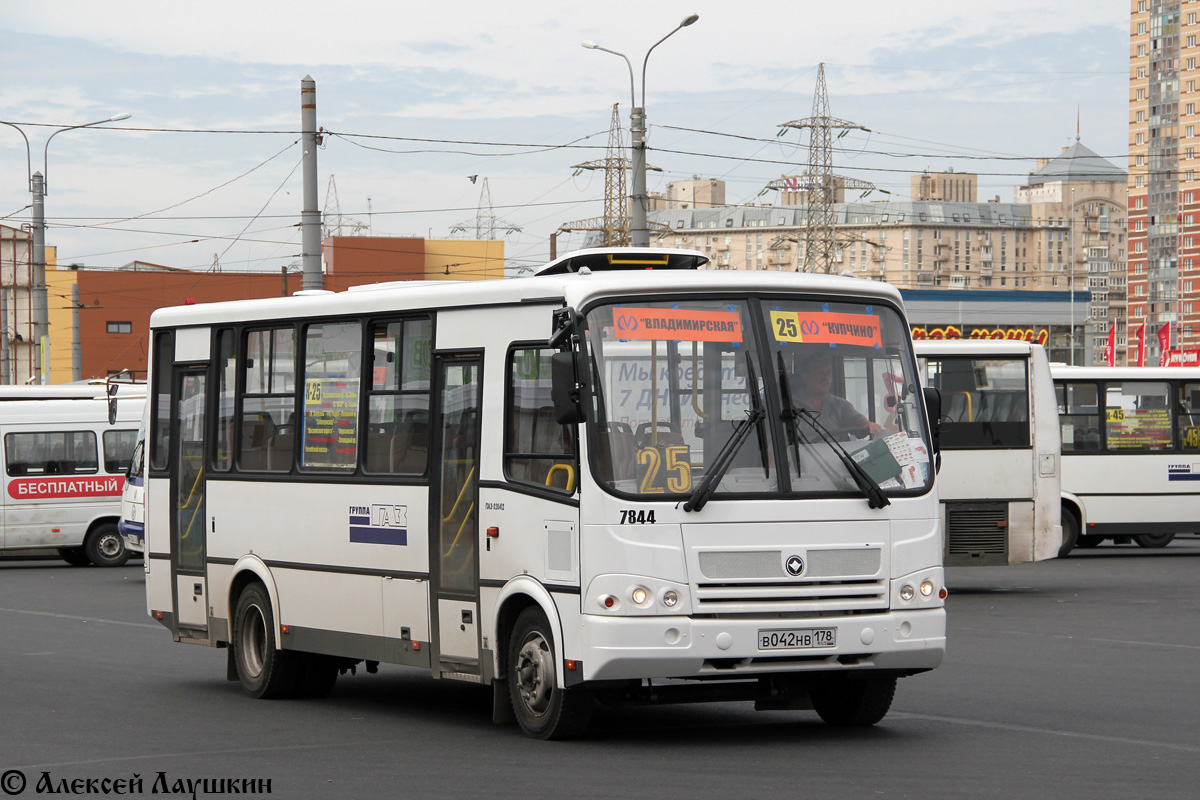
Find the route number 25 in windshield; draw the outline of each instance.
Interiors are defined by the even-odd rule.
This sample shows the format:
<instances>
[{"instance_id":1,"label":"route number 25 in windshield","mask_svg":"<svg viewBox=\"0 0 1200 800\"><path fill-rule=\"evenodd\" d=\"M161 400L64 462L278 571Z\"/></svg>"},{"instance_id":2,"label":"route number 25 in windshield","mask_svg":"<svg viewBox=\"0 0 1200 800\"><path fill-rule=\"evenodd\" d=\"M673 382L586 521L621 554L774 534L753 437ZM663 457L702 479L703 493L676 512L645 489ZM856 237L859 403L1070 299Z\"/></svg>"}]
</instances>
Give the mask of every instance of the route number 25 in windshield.
<instances>
[{"instance_id":1,"label":"route number 25 in windshield","mask_svg":"<svg viewBox=\"0 0 1200 800\"><path fill-rule=\"evenodd\" d=\"M663 481L665 477L665 491L675 494L686 493L692 489L692 481L689 448L685 445L673 445L660 449L652 446L643 448L637 452L637 464L645 468L640 487L641 494L657 494L664 493Z\"/></svg>"}]
</instances>

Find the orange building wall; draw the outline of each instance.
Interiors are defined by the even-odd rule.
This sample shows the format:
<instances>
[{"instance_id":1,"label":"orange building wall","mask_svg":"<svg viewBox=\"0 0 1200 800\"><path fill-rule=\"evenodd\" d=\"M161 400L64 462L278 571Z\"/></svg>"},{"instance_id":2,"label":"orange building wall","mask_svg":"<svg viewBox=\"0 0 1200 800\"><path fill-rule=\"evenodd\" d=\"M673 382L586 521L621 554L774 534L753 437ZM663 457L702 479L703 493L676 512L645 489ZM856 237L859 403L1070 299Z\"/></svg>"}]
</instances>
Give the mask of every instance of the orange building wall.
<instances>
[{"instance_id":1,"label":"orange building wall","mask_svg":"<svg viewBox=\"0 0 1200 800\"><path fill-rule=\"evenodd\" d=\"M351 286L387 281L406 280L423 280L425 276L425 241L419 238L379 237L331 237L323 242L323 260L325 267L325 288L334 291L342 291Z\"/></svg>"},{"instance_id":2,"label":"orange building wall","mask_svg":"<svg viewBox=\"0 0 1200 800\"><path fill-rule=\"evenodd\" d=\"M236 273L204 274L172 272L140 272L81 270L76 274L79 285L81 360L83 378L104 377L111 371L131 369L139 379L145 377L150 314L157 308L184 304L189 299L199 303L282 296L281 275ZM132 334L107 333L107 324L111 322L131 322ZM289 278L289 293L299 289L299 278L293 274Z\"/></svg>"}]
</instances>

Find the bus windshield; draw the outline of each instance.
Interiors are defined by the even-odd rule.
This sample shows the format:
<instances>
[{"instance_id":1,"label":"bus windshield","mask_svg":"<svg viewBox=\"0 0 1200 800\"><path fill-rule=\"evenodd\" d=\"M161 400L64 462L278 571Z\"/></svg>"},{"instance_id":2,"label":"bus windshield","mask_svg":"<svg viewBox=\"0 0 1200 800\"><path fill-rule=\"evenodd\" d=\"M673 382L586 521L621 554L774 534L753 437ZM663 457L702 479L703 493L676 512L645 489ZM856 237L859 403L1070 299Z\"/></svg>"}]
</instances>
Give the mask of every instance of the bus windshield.
<instances>
[{"instance_id":1,"label":"bus windshield","mask_svg":"<svg viewBox=\"0 0 1200 800\"><path fill-rule=\"evenodd\" d=\"M721 298L631 302L599 306L587 312L587 340L594 363L594 389L589 417L592 468L600 483L616 494L652 499L657 496L690 497L696 490L716 496L861 494L873 483L889 494L924 491L930 482L929 447L908 338L899 314L890 308L857 302Z\"/></svg>"}]
</instances>

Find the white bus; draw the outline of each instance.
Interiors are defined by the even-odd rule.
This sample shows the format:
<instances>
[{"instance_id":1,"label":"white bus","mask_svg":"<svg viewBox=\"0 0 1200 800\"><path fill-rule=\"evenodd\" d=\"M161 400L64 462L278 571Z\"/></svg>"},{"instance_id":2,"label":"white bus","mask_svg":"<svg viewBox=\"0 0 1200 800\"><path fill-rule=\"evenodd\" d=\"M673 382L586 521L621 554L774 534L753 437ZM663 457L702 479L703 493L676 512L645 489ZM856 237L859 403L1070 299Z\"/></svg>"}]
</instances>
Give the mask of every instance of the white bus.
<instances>
[{"instance_id":1,"label":"white bus","mask_svg":"<svg viewBox=\"0 0 1200 800\"><path fill-rule=\"evenodd\" d=\"M0 387L0 433L4 454L3 493L0 497L0 552L54 550L71 565L121 566L130 558L117 528L122 486L145 402L145 384L95 381L86 383L49 386Z\"/></svg>"},{"instance_id":2,"label":"white bus","mask_svg":"<svg viewBox=\"0 0 1200 800\"><path fill-rule=\"evenodd\" d=\"M897 678L927 671L942 662L945 640L943 567L928 425L900 295L886 284L825 276L704 270L701 253L650 248L581 251L556 260L531 278L470 283L402 282L291 297L160 309L153 314L146 511L147 608L180 641L228 648L228 675L253 697L324 695L341 672L361 661L422 667L436 677L492 685L496 721L515 718L530 737L563 738L583 732L596 698L622 701L755 700L758 708L814 708L830 724L872 725L888 713ZM821 355L835 393L850 396L864 417L840 426L829 396L817 416L795 366Z\"/></svg>"},{"instance_id":3,"label":"white bus","mask_svg":"<svg viewBox=\"0 0 1200 800\"><path fill-rule=\"evenodd\" d=\"M968 340L964 341L926 340L913 343L924 380L941 392L940 442L943 464L937 490L942 504L946 566L1011 565L1057 557L1064 541L1060 515L1059 426L1050 366L1042 346L1021 341Z\"/></svg>"},{"instance_id":4,"label":"white bus","mask_svg":"<svg viewBox=\"0 0 1200 800\"><path fill-rule=\"evenodd\" d=\"M1200 369L1187 367L1150 368L1073 367L1052 365L1058 403L1062 442L1062 516L1066 540L1082 547L1093 547L1108 539L1122 544L1131 541L1142 547L1165 547L1178 534L1200 532Z\"/></svg>"}]
</instances>

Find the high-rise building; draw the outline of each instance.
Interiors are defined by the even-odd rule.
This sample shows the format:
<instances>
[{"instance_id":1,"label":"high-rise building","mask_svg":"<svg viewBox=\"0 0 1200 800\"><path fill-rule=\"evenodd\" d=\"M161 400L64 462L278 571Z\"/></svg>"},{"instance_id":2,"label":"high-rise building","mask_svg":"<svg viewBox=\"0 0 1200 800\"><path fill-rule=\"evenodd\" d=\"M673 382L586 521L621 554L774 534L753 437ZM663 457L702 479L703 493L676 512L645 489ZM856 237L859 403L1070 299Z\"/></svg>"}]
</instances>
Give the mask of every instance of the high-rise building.
<instances>
[{"instance_id":1,"label":"high-rise building","mask_svg":"<svg viewBox=\"0 0 1200 800\"><path fill-rule=\"evenodd\" d=\"M1146 364L1158 365L1162 341L1171 349L1193 350L1200 346L1200 229L1196 222L1200 185L1196 180L1197 117L1200 46L1200 4L1193 0L1131 0L1129 155L1128 351L1131 363L1136 362L1137 332L1144 329Z\"/></svg>"}]
</instances>

